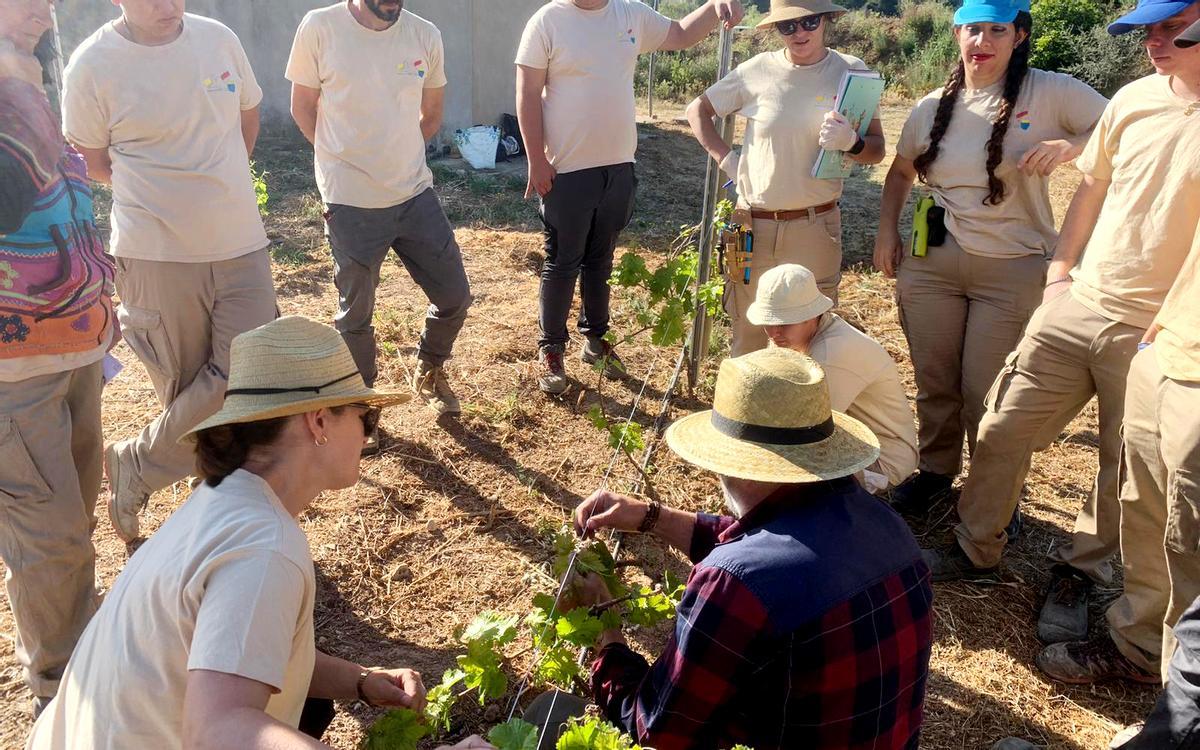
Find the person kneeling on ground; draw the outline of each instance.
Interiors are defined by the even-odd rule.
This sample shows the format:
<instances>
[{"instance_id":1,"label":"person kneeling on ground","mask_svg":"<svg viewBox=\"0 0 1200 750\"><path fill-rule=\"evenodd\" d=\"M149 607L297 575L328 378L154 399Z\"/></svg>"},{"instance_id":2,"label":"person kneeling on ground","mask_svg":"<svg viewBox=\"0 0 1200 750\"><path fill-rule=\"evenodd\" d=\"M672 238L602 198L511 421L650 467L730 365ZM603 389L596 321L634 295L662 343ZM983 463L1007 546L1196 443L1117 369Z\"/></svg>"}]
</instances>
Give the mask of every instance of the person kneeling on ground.
<instances>
[{"instance_id":1,"label":"person kneeling on ground","mask_svg":"<svg viewBox=\"0 0 1200 750\"><path fill-rule=\"evenodd\" d=\"M677 613L675 631L664 653L651 665L630 649L618 629L602 633L592 670L593 698L607 716L642 743L663 750L731 747L738 742L760 750L779 748L917 748L932 640L932 591L927 567L907 526L892 510L866 493L851 476L877 460L879 443L863 423L831 409L823 371L812 359L788 349L766 348L721 363L713 410L690 415L672 425L665 436L672 449L686 460L719 475L731 518L691 513L642 502L601 490L577 507L574 524L582 535L606 528L651 533L688 554L695 563ZM584 606L610 599L601 579L589 575L578 584L575 598Z\"/></svg>"},{"instance_id":2,"label":"person kneeling on ground","mask_svg":"<svg viewBox=\"0 0 1200 750\"><path fill-rule=\"evenodd\" d=\"M860 479L869 492L878 493L903 481L916 471L918 458L916 432L911 411L894 360L880 344L831 311L834 301L819 291L814 274L801 264L784 264L761 274L754 302L747 307L746 316L752 325L762 326L772 345L810 355L825 371L832 409L844 412L867 425L880 441L880 458L863 471Z\"/></svg>"},{"instance_id":3,"label":"person kneeling on ground","mask_svg":"<svg viewBox=\"0 0 1200 750\"><path fill-rule=\"evenodd\" d=\"M331 699L362 700L372 705L422 708L425 692L419 673L408 669L371 669L316 651L313 632L314 570L307 539L296 518L321 491L350 487L357 481L361 447L383 407L407 400L407 395L378 392L365 386L349 351L336 330L302 317L290 315L238 336L232 342L229 388L222 409L183 437L196 441L197 469L204 483L133 556L78 642L56 695L32 730L27 750L111 748L326 748L317 740L334 717Z\"/></svg>"}]
</instances>

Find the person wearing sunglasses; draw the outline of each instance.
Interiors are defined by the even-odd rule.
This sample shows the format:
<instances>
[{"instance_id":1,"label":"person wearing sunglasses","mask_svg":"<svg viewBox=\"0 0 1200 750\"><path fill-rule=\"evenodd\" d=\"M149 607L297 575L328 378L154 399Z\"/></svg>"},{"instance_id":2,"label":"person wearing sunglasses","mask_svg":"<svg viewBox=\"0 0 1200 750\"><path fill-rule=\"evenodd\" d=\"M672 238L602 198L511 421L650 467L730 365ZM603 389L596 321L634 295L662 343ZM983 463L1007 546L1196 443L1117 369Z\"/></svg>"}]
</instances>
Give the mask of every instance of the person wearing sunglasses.
<instances>
[{"instance_id":1,"label":"person wearing sunglasses","mask_svg":"<svg viewBox=\"0 0 1200 750\"><path fill-rule=\"evenodd\" d=\"M334 714L332 700L359 700L372 705L422 708L425 693L420 674L410 669L367 668L320 652L315 647L312 618L316 587L308 542L297 518L320 492L353 486L358 480L361 449L382 408L409 400L408 394L378 392L366 386L342 337L332 328L303 317L290 315L238 336L232 342L229 384L222 409L187 433L181 442L194 442L197 473L205 481L131 558L81 637L56 695L35 725L27 745L30 750L101 748L315 748ZM463 747L487 747L476 739Z\"/></svg>"},{"instance_id":2,"label":"person wearing sunglasses","mask_svg":"<svg viewBox=\"0 0 1200 750\"><path fill-rule=\"evenodd\" d=\"M836 92L847 70L867 68L860 59L825 47L827 32L833 19L847 10L827 0L772 0L770 13L758 24L760 29L774 29L784 48L761 54L745 61L688 105L687 116L695 137L735 184L739 195L738 208L748 210L754 244L749 277L730 269L726 284L725 307L732 321L732 357L768 346L765 331L747 320L745 312L754 299L761 274L778 265L796 263L813 271L821 292L837 304L842 258L840 200L843 181L811 178L811 168L822 149L844 151L857 163L876 164L884 155L883 129L877 117L870 122L866 137L860 138L855 128L833 108ZM741 155L718 134L712 118L738 114L747 121Z\"/></svg>"},{"instance_id":3,"label":"person wearing sunglasses","mask_svg":"<svg viewBox=\"0 0 1200 750\"><path fill-rule=\"evenodd\" d=\"M1047 261L1058 240L1048 189L1051 172L1080 154L1108 101L1089 86L1069 76L1030 68L1032 22L1029 0L968 0L954 15L954 35L961 53L945 85L919 101L906 120L884 188L874 256L875 268L896 280L897 303L915 372L920 453L919 473L892 492L897 508L919 515L946 495L962 467L963 441L974 455L978 426L985 410L985 397L1042 297ZM930 241L925 249L905 249L898 228L901 213L918 178L936 203L929 213ZM1019 516L1013 516L1010 532L1018 531Z\"/></svg>"}]
</instances>

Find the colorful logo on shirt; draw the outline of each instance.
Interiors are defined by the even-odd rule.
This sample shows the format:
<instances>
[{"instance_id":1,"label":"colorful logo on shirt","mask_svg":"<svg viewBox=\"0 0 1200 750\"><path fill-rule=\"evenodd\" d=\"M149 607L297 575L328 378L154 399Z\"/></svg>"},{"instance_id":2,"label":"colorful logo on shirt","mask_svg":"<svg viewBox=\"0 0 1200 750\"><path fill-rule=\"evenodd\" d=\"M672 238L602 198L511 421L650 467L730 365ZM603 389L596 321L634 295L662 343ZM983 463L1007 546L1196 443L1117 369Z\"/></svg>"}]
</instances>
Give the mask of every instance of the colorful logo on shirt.
<instances>
[{"instance_id":1,"label":"colorful logo on shirt","mask_svg":"<svg viewBox=\"0 0 1200 750\"><path fill-rule=\"evenodd\" d=\"M414 76L423 79L426 74L426 64L424 60L419 59L409 63L402 62L397 64L397 70L399 74Z\"/></svg>"},{"instance_id":2,"label":"colorful logo on shirt","mask_svg":"<svg viewBox=\"0 0 1200 750\"><path fill-rule=\"evenodd\" d=\"M1030 111L1022 111L1016 115L1019 126L1022 130L1029 130L1032 124L1032 122L1028 116Z\"/></svg>"},{"instance_id":3,"label":"colorful logo on shirt","mask_svg":"<svg viewBox=\"0 0 1200 750\"><path fill-rule=\"evenodd\" d=\"M236 93L236 83L232 80L232 74L226 70L217 79L211 78L206 78L203 83L207 91L220 91L224 90L232 93Z\"/></svg>"},{"instance_id":4,"label":"colorful logo on shirt","mask_svg":"<svg viewBox=\"0 0 1200 750\"><path fill-rule=\"evenodd\" d=\"M623 43L627 41L632 44L636 44L636 38L634 35L634 31L631 27L625 32L618 35L618 41Z\"/></svg>"}]
</instances>

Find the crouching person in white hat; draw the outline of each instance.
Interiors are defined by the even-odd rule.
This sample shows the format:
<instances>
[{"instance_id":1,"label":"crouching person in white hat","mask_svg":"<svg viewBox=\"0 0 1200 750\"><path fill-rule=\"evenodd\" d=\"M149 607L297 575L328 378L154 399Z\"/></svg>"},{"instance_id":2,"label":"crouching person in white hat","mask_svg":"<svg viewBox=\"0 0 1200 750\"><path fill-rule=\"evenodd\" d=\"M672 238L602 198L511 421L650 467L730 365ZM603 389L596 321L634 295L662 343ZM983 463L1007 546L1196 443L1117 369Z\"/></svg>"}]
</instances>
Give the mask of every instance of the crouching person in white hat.
<instances>
[{"instance_id":1,"label":"crouching person in white hat","mask_svg":"<svg viewBox=\"0 0 1200 750\"><path fill-rule=\"evenodd\" d=\"M679 750L728 748L740 743L757 749L870 747L885 750L917 747L931 646L932 591L928 572L910 530L894 511L868 494L851 476L876 461L879 444L864 423L832 410L822 368L808 357L787 349L769 347L720 364L713 409L678 420L666 433L667 442L683 459L719 475L730 517L695 514L600 491L576 508L576 529L586 535L603 528L650 533L687 554L695 563L677 613L675 631L663 654L651 665L626 645L619 629L603 632L592 668L593 698L607 717L647 746ZM585 607L610 598L602 578L588 576L572 597Z\"/></svg>"},{"instance_id":2,"label":"crouching person in white hat","mask_svg":"<svg viewBox=\"0 0 1200 750\"><path fill-rule=\"evenodd\" d=\"M748 322L763 327L772 345L809 355L820 364L826 375L832 409L844 412L866 424L880 441L880 458L861 473L864 486L874 494L905 481L916 470L918 460L917 437L911 410L894 361L880 344L832 312L833 302L819 291L815 277L806 267L796 264L785 264L764 272L760 278L755 299L745 312Z\"/></svg>"},{"instance_id":3,"label":"crouching person in white hat","mask_svg":"<svg viewBox=\"0 0 1200 750\"><path fill-rule=\"evenodd\" d=\"M33 728L27 749L90 750L94 748L321 748L317 739L334 716L330 699L362 700L373 705L423 707L425 692L419 673L406 669L369 669L315 650L313 629L314 571L307 539L296 518L321 491L347 488L357 482L361 449L383 407L406 401L410 396L367 389L341 336L333 328L291 315L238 336L232 341L230 377L223 408L182 438L195 441L198 474L205 481L130 560L78 642L56 695Z\"/></svg>"}]
</instances>

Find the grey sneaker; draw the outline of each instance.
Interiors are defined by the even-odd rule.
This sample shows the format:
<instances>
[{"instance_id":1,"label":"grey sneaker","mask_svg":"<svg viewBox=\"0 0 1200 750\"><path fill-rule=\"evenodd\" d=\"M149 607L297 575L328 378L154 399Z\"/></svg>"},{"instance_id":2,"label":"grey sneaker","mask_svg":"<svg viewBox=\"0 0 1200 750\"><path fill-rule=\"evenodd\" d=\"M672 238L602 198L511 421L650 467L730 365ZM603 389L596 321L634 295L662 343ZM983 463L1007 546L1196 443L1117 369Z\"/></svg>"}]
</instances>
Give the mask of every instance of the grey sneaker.
<instances>
[{"instance_id":1,"label":"grey sneaker","mask_svg":"<svg viewBox=\"0 0 1200 750\"><path fill-rule=\"evenodd\" d=\"M539 360L540 370L538 382L540 390L548 394L559 395L566 391L568 384L563 361L563 353L557 349L549 348L542 348L539 353Z\"/></svg>"},{"instance_id":2,"label":"grey sneaker","mask_svg":"<svg viewBox=\"0 0 1200 750\"><path fill-rule=\"evenodd\" d=\"M1058 681L1070 684L1088 684L1105 680L1118 679L1143 684L1159 684L1161 675L1143 670L1122 654L1107 632L1094 640L1052 644L1044 649L1036 658L1036 664L1045 674Z\"/></svg>"},{"instance_id":3,"label":"grey sneaker","mask_svg":"<svg viewBox=\"0 0 1200 750\"><path fill-rule=\"evenodd\" d=\"M117 444L111 443L104 450L104 469L108 480L110 492L108 506L109 519L118 537L127 544L135 542L140 536L139 514L148 504L150 493L133 473L121 464Z\"/></svg>"},{"instance_id":4,"label":"grey sneaker","mask_svg":"<svg viewBox=\"0 0 1200 750\"><path fill-rule=\"evenodd\" d=\"M461 413L461 406L458 399L450 387L443 367L421 360L414 376L413 388L416 394L434 411L440 415Z\"/></svg>"},{"instance_id":5,"label":"grey sneaker","mask_svg":"<svg viewBox=\"0 0 1200 750\"><path fill-rule=\"evenodd\" d=\"M932 581L936 582L989 579L996 577L998 566L982 568L975 565L957 543L952 543L946 547L937 549L921 549L922 557L931 570Z\"/></svg>"},{"instance_id":6,"label":"grey sneaker","mask_svg":"<svg viewBox=\"0 0 1200 750\"><path fill-rule=\"evenodd\" d=\"M1087 576L1071 567L1063 564L1056 564L1052 570L1052 578L1039 616L1037 633L1040 640L1047 644L1086 640L1088 633L1088 598L1093 585Z\"/></svg>"},{"instance_id":7,"label":"grey sneaker","mask_svg":"<svg viewBox=\"0 0 1200 750\"><path fill-rule=\"evenodd\" d=\"M626 368L610 343L601 338L588 337L581 349L580 356L582 363L592 366L602 363L604 376L610 379L620 379L626 375Z\"/></svg>"}]
</instances>

